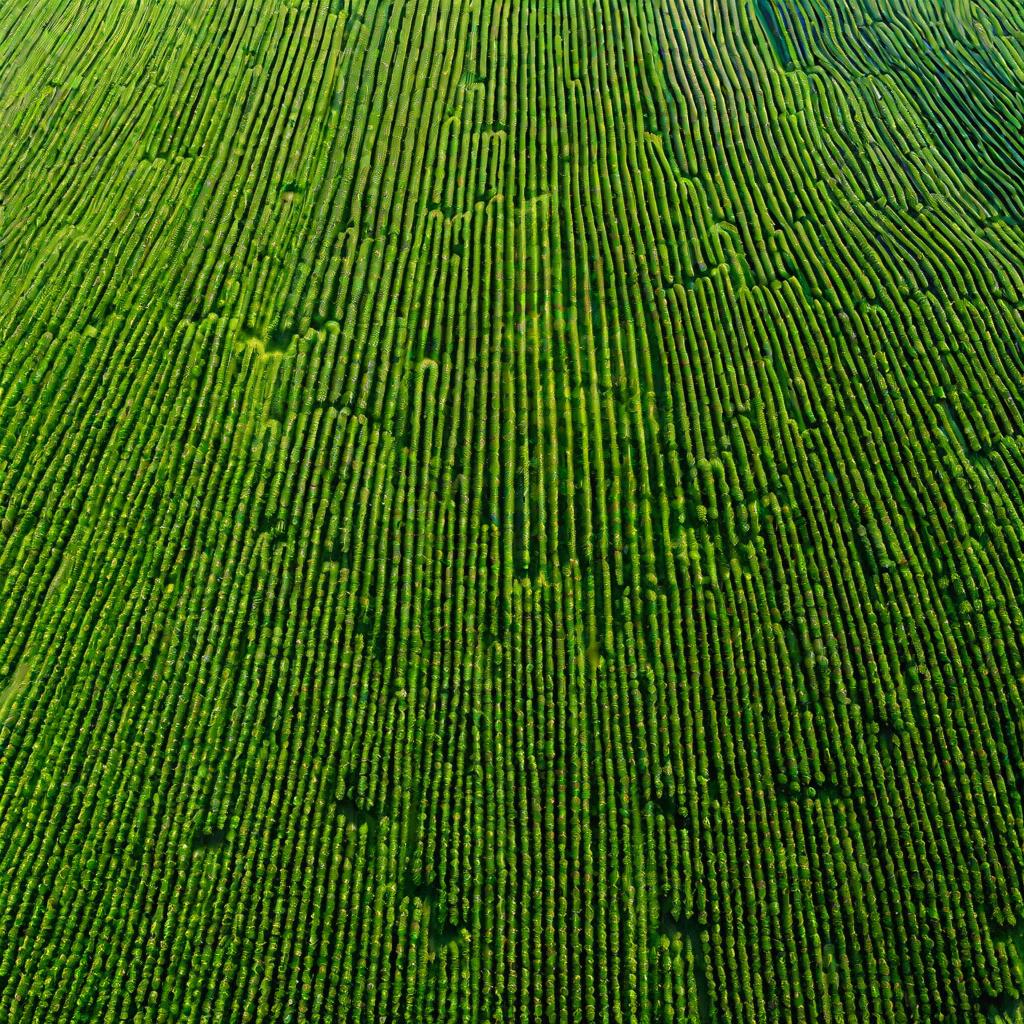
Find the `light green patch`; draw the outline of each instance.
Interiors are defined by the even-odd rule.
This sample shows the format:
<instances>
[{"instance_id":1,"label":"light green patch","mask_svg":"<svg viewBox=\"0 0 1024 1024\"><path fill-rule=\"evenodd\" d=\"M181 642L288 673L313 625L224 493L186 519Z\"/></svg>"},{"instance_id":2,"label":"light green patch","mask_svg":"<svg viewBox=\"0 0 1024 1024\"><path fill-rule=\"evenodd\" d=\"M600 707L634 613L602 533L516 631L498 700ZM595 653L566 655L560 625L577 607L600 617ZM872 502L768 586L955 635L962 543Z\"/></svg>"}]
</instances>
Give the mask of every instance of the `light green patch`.
<instances>
[{"instance_id":1,"label":"light green patch","mask_svg":"<svg viewBox=\"0 0 1024 1024\"><path fill-rule=\"evenodd\" d=\"M0 694L0 720L6 720L10 711L19 695L23 693L26 688L29 679L30 667L27 659L21 661L13 672L9 683Z\"/></svg>"}]
</instances>

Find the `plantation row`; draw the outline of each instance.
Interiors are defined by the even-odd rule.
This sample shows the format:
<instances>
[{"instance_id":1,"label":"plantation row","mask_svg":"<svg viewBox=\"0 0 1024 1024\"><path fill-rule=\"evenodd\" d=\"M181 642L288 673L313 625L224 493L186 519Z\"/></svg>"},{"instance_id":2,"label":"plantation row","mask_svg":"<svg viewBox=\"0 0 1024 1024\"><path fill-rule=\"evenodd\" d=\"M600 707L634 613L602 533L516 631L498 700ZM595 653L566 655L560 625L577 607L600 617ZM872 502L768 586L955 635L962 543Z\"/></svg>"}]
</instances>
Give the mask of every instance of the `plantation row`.
<instances>
[{"instance_id":1,"label":"plantation row","mask_svg":"<svg viewBox=\"0 0 1024 1024\"><path fill-rule=\"evenodd\" d=\"M813 1022L1017 1020L1024 1004L1024 615L1024 409L1024 155L1018 141L1024 14L1003 0L981 7L930 0L562 0L558 3L214 2L68 4L43 0L0 24L0 412L0 934L0 1021Z\"/></svg>"}]
</instances>

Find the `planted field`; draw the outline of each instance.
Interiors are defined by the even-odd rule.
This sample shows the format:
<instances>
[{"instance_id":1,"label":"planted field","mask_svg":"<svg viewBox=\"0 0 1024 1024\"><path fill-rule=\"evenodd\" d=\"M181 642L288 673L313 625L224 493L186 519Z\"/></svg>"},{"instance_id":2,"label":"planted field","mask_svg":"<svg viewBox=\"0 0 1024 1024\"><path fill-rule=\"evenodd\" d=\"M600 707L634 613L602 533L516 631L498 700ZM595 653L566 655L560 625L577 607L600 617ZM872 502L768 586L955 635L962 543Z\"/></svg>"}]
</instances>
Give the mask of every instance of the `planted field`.
<instances>
[{"instance_id":1,"label":"planted field","mask_svg":"<svg viewBox=\"0 0 1024 1024\"><path fill-rule=\"evenodd\" d=\"M1011 0L284 0L37 0L0 9L0 1021L770 1024L1024 1021L1024 8Z\"/></svg>"}]
</instances>

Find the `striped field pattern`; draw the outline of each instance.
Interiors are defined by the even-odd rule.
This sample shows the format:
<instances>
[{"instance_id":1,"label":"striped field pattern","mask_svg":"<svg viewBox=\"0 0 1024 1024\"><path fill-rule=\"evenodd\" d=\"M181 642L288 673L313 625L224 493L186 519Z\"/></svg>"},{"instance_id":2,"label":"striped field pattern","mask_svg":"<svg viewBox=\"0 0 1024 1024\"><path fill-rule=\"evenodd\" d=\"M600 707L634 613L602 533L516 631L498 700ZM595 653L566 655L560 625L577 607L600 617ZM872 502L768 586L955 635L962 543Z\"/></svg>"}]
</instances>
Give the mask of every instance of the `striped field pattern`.
<instances>
[{"instance_id":1,"label":"striped field pattern","mask_svg":"<svg viewBox=\"0 0 1024 1024\"><path fill-rule=\"evenodd\" d=\"M0 5L0 1024L88 1021L433 1024L1024 1022L1024 6L1013 0L24 0Z\"/></svg>"}]
</instances>

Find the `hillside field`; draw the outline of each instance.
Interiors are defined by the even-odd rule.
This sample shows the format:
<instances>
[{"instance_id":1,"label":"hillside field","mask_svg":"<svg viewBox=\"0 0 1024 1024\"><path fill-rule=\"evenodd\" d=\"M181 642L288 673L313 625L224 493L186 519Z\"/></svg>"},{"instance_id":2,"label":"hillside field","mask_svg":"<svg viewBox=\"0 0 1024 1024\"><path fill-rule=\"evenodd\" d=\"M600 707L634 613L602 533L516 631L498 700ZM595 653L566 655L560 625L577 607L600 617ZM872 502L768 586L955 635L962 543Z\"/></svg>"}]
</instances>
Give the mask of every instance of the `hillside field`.
<instances>
[{"instance_id":1,"label":"hillside field","mask_svg":"<svg viewBox=\"0 0 1024 1024\"><path fill-rule=\"evenodd\" d=\"M0 1024L1024 1024L1024 4L1007 0L16 0L0 6Z\"/></svg>"}]
</instances>

